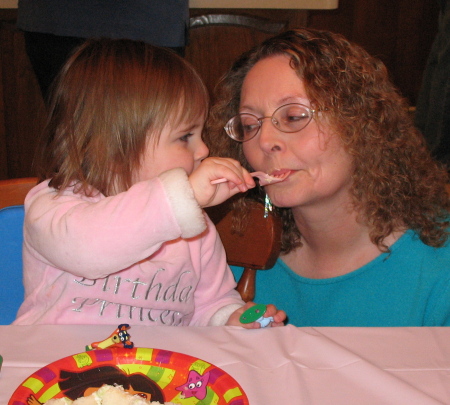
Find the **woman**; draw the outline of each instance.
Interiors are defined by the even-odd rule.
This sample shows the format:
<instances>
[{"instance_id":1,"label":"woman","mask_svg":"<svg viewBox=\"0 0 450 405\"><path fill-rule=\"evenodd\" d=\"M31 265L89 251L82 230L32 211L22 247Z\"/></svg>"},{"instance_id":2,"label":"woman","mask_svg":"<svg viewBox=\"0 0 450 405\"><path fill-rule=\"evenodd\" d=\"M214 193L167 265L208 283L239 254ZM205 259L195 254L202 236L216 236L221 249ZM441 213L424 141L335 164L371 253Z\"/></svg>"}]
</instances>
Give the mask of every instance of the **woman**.
<instances>
[{"instance_id":1,"label":"woman","mask_svg":"<svg viewBox=\"0 0 450 405\"><path fill-rule=\"evenodd\" d=\"M273 270L258 272L255 301L272 302L286 310L290 323L299 326L393 326L450 325L450 249L447 243L449 202L445 187L448 180L446 171L433 161L421 135L415 128L407 112L406 103L389 80L385 66L358 46L333 33L304 29L298 29L279 34L245 54L238 60L220 83L209 126L211 155L234 156L249 170L259 170L276 175L289 174L285 181L263 187L283 221L282 252Z\"/></svg>"}]
</instances>

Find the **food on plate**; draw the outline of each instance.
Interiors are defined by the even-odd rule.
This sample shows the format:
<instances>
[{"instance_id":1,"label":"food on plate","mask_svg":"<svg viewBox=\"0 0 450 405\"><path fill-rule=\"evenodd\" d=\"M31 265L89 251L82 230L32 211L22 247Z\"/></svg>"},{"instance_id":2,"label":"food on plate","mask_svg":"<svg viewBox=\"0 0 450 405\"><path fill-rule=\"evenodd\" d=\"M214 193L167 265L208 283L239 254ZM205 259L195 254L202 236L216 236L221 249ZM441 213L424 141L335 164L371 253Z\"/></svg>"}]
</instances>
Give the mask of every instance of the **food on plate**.
<instances>
[{"instance_id":1,"label":"food on plate","mask_svg":"<svg viewBox=\"0 0 450 405\"><path fill-rule=\"evenodd\" d=\"M154 401L150 402L136 395L132 395L124 390L122 386L103 385L100 389L88 396L77 399L73 401L67 398L50 399L43 405L161 405L160 403ZM165 405L176 405L170 402L165 402Z\"/></svg>"}]
</instances>

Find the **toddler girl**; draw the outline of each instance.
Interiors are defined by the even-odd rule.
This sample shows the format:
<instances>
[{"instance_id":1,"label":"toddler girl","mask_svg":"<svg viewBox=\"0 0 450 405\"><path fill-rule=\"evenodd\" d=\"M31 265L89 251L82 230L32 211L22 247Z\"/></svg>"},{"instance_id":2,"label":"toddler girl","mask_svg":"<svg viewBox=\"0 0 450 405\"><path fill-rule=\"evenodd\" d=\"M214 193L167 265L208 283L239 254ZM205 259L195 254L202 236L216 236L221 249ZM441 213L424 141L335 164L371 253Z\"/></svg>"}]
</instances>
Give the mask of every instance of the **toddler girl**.
<instances>
[{"instance_id":1,"label":"toddler girl","mask_svg":"<svg viewBox=\"0 0 450 405\"><path fill-rule=\"evenodd\" d=\"M209 152L202 140L202 132L208 106L207 92L200 78L187 62L170 51L135 41L98 39L88 41L75 52L61 71L53 90L45 140L38 162L39 184L29 192L25 202L24 247L23 251L25 297L15 324L110 324L125 323L141 325L240 325L239 316L246 307L236 291L233 277L226 263L225 253L217 232L202 208L218 204L239 192L243 192L256 185L249 174L237 161L226 158L206 158ZM266 316L274 316L274 326L281 325L286 314L270 305ZM224 177L229 182L212 186L211 181ZM248 327L259 327L255 322Z\"/></svg>"}]
</instances>

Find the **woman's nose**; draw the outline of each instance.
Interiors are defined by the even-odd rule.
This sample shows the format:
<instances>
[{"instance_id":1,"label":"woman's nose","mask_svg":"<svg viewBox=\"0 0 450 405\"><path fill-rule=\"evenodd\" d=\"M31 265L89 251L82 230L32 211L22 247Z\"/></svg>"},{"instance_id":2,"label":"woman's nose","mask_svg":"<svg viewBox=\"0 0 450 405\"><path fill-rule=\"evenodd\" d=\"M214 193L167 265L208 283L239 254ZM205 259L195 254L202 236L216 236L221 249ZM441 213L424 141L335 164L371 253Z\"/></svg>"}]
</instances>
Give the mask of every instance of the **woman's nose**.
<instances>
[{"instance_id":1,"label":"woman's nose","mask_svg":"<svg viewBox=\"0 0 450 405\"><path fill-rule=\"evenodd\" d=\"M278 129L274 125L270 120L263 121L258 134L259 142L261 149L267 153L273 152L282 149L283 144L283 133Z\"/></svg>"}]
</instances>

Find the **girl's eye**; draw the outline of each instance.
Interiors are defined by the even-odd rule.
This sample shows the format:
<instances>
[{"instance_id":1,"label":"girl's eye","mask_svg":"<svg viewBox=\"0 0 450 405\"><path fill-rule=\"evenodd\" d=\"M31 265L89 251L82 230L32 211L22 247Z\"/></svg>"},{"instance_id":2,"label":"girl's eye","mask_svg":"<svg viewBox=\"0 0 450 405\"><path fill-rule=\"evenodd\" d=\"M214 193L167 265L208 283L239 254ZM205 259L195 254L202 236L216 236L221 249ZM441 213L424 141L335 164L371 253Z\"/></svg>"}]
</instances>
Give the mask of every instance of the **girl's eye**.
<instances>
[{"instance_id":1,"label":"girl's eye","mask_svg":"<svg viewBox=\"0 0 450 405\"><path fill-rule=\"evenodd\" d=\"M180 141L184 142L188 142L189 138L194 134L190 133L187 133L189 134L186 134L179 138Z\"/></svg>"}]
</instances>

